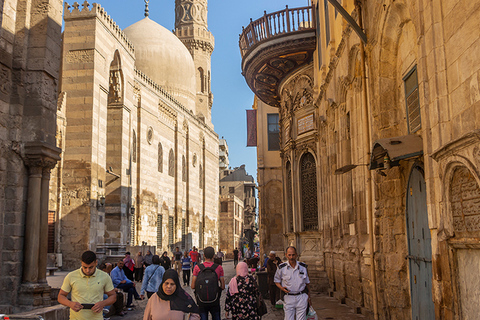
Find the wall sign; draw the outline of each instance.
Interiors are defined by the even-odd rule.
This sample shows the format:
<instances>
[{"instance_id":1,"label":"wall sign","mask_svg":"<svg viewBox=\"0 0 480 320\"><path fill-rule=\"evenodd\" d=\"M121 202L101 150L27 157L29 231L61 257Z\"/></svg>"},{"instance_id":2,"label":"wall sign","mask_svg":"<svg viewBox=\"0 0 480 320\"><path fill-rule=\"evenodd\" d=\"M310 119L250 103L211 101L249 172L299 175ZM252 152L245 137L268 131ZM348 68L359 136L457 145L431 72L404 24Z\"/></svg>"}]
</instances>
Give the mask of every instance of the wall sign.
<instances>
[{"instance_id":1,"label":"wall sign","mask_svg":"<svg viewBox=\"0 0 480 320\"><path fill-rule=\"evenodd\" d=\"M312 113L297 120L297 129L298 135L310 131L314 129L314 114Z\"/></svg>"}]
</instances>

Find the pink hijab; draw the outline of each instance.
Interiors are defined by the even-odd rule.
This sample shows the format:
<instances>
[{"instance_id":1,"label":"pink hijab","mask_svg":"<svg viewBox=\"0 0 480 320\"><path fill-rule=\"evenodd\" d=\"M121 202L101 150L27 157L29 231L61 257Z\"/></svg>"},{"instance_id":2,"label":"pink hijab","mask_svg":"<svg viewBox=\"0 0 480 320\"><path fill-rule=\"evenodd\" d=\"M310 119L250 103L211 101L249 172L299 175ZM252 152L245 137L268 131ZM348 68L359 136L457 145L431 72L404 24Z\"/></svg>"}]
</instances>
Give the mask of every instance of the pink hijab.
<instances>
[{"instance_id":1,"label":"pink hijab","mask_svg":"<svg viewBox=\"0 0 480 320\"><path fill-rule=\"evenodd\" d=\"M230 282L229 283L229 291L231 295L238 293L239 291L238 292L237 276L246 277L248 274L248 267L246 263L244 262L240 262L237 264L236 271L236 276L232 278Z\"/></svg>"}]
</instances>

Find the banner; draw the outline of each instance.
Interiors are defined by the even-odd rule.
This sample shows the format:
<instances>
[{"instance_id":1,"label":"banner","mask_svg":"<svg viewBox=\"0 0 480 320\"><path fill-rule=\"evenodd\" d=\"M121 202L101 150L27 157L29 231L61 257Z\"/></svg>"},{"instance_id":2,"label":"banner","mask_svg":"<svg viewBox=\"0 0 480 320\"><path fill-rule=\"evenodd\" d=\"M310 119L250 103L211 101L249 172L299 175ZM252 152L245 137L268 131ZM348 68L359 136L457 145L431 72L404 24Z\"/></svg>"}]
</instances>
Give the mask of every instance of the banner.
<instances>
[{"instance_id":1,"label":"banner","mask_svg":"<svg viewBox=\"0 0 480 320\"><path fill-rule=\"evenodd\" d=\"M256 111L258 110L246 110L247 114L247 147L256 147L257 145L257 122Z\"/></svg>"}]
</instances>

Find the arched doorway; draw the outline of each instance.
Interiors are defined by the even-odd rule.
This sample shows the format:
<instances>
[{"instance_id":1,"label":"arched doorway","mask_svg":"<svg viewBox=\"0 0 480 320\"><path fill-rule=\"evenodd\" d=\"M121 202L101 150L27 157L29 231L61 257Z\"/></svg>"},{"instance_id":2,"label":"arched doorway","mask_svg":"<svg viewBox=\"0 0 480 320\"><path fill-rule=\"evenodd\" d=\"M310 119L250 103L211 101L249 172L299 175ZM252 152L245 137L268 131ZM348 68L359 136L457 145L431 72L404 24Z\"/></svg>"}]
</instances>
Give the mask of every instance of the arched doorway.
<instances>
[{"instance_id":1,"label":"arched doorway","mask_svg":"<svg viewBox=\"0 0 480 320\"><path fill-rule=\"evenodd\" d=\"M431 239L430 230L428 224L428 218L426 200L426 184L423 175L423 169L415 165L411 172L407 189L407 197L406 202L407 208L406 217L409 255L408 253L410 276L411 304L412 308L412 320L424 320L435 319L434 305L432 297L432 260Z\"/></svg>"}]
</instances>

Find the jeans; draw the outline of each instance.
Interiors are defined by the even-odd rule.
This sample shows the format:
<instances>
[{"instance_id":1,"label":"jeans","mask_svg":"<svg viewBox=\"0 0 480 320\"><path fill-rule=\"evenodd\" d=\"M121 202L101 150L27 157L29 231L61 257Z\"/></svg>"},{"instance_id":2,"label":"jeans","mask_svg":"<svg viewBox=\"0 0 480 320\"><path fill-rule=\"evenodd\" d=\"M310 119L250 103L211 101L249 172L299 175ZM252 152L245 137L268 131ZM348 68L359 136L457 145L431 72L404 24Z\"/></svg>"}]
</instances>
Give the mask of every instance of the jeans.
<instances>
[{"instance_id":1,"label":"jeans","mask_svg":"<svg viewBox=\"0 0 480 320\"><path fill-rule=\"evenodd\" d=\"M134 284L130 282L128 283L121 283L116 287L128 293L127 300L127 307L130 307L132 304L133 298L134 296L136 300L137 299L139 298L139 295L133 285Z\"/></svg>"},{"instance_id":2,"label":"jeans","mask_svg":"<svg viewBox=\"0 0 480 320\"><path fill-rule=\"evenodd\" d=\"M185 285L189 285L190 283L190 274L191 270L189 269L187 270L182 270L183 276L183 281Z\"/></svg>"},{"instance_id":3,"label":"jeans","mask_svg":"<svg viewBox=\"0 0 480 320\"><path fill-rule=\"evenodd\" d=\"M206 306L200 306L199 309L200 319L203 320L208 320L208 314L209 312L212 316L212 320L221 320L221 315L220 317L221 311L221 309L219 303L218 305Z\"/></svg>"}]
</instances>

